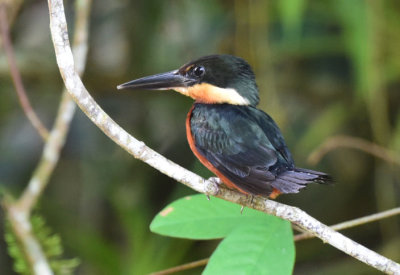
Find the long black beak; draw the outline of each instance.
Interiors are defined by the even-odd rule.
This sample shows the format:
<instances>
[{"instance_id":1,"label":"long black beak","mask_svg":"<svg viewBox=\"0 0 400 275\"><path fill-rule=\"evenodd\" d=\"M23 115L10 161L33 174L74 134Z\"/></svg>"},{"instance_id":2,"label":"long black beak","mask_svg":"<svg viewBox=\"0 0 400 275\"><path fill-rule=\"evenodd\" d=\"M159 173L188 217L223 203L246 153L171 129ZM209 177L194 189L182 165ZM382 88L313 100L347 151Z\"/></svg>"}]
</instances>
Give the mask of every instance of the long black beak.
<instances>
[{"instance_id":1,"label":"long black beak","mask_svg":"<svg viewBox=\"0 0 400 275\"><path fill-rule=\"evenodd\" d=\"M190 86L193 82L193 80L181 75L178 70L168 72L154 75L141 78L127 82L123 84L117 86L117 89L124 89L128 88L133 89L160 90L164 90L176 88L181 87L186 87Z\"/></svg>"}]
</instances>

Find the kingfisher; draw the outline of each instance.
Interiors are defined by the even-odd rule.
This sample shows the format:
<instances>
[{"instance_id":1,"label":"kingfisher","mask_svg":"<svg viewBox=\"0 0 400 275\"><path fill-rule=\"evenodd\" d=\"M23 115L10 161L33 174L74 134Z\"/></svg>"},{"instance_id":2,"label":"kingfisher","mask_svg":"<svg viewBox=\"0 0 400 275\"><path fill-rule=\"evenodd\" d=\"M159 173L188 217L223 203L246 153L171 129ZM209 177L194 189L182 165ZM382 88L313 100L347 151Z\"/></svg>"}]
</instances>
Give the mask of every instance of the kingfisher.
<instances>
[{"instance_id":1,"label":"kingfisher","mask_svg":"<svg viewBox=\"0 0 400 275\"><path fill-rule=\"evenodd\" d=\"M217 176L227 187L248 195L268 197L274 199L280 194L296 193L310 183L327 183L331 182L331 177L324 173L296 167L291 154L277 125L269 115L257 108L259 101L259 94L253 71L249 64L243 59L232 55L208 55L185 64L178 69L163 73L136 79L117 86L117 89L174 90L195 100L186 118L186 132L189 145L194 154L202 164Z\"/></svg>"}]
</instances>

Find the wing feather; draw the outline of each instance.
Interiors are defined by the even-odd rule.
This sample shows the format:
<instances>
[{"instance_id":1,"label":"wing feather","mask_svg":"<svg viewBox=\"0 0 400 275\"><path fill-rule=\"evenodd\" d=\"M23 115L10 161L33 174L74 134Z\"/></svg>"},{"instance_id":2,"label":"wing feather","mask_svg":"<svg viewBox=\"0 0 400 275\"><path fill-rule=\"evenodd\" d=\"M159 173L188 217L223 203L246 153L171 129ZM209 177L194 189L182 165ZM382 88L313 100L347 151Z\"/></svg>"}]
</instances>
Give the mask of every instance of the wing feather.
<instances>
[{"instance_id":1,"label":"wing feather","mask_svg":"<svg viewBox=\"0 0 400 275\"><path fill-rule=\"evenodd\" d=\"M265 113L259 113L257 109L245 106L215 105L196 104L196 106L193 110L191 120L191 129L197 150L215 167L229 179L240 187L240 188L253 194L268 194L272 192L273 186L269 183L275 180L277 175L270 168L281 166L287 167L293 165L292 159L287 149L279 130L273 121L269 118L274 126L270 127L260 125L260 121L264 121L262 117ZM265 134L265 130L271 131ZM273 136L273 143L270 141ZM277 147L281 149L277 151Z\"/></svg>"}]
</instances>

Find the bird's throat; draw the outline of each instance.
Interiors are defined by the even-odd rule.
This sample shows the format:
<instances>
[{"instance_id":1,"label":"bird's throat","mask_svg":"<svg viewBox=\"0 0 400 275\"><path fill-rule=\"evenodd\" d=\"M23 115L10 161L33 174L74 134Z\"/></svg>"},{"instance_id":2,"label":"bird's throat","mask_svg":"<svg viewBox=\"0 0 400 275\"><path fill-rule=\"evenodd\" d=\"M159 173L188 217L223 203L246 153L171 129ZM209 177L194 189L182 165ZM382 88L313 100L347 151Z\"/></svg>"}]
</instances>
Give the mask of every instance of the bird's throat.
<instances>
[{"instance_id":1,"label":"bird's throat","mask_svg":"<svg viewBox=\"0 0 400 275\"><path fill-rule=\"evenodd\" d=\"M249 101L238 93L235 89L231 88L222 88L206 83L200 83L202 84L197 84L193 86L187 87L177 87L173 89L182 94L190 97L200 103L211 104L222 104L224 103L236 105L249 105Z\"/></svg>"}]
</instances>

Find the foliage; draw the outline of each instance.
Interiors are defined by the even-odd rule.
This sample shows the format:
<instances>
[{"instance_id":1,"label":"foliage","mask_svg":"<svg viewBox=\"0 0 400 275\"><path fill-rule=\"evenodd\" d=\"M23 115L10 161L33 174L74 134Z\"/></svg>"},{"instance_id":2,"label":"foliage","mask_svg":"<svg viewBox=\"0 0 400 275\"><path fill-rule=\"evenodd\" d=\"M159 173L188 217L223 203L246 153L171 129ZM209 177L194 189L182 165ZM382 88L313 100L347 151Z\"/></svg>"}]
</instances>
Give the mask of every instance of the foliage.
<instances>
[{"instance_id":1,"label":"foliage","mask_svg":"<svg viewBox=\"0 0 400 275\"><path fill-rule=\"evenodd\" d=\"M293 269L295 252L292 232L290 223L269 215L250 209L246 209L241 213L240 206L214 197L209 201L202 195L194 195L180 199L170 204L156 216L150 226L151 230L156 233L168 236L201 240L220 238L224 238L213 254L203 274L291 274Z\"/></svg>"},{"instance_id":2,"label":"foliage","mask_svg":"<svg viewBox=\"0 0 400 275\"><path fill-rule=\"evenodd\" d=\"M68 275L73 274L80 262L77 258L67 259L62 258L64 250L62 245L60 235L52 233L52 230L48 226L42 216L37 213L31 216L32 231L39 241L52 269L56 275ZM11 228L10 222L7 221L5 231L5 238L9 255L14 259L14 271L23 275L28 275L32 273L24 253L15 236Z\"/></svg>"}]
</instances>

